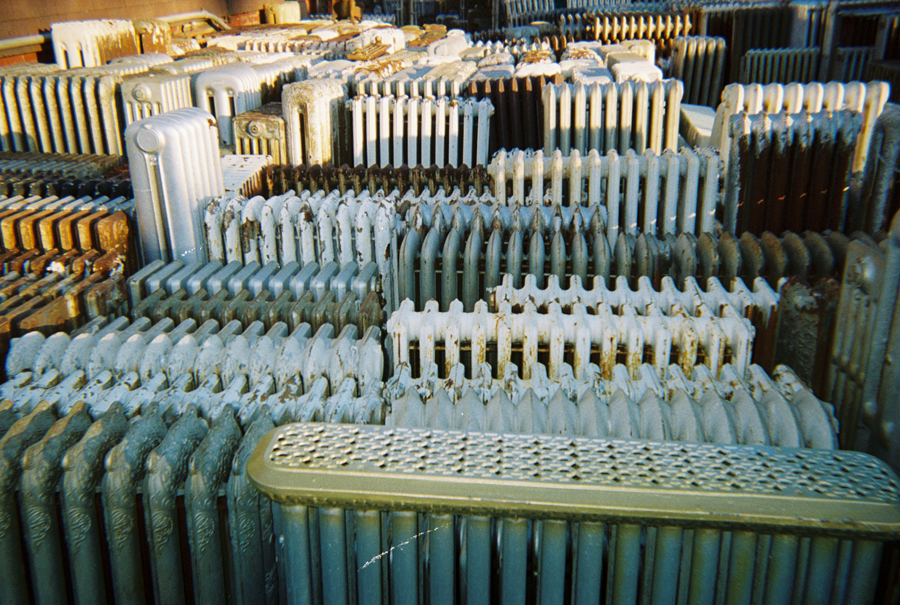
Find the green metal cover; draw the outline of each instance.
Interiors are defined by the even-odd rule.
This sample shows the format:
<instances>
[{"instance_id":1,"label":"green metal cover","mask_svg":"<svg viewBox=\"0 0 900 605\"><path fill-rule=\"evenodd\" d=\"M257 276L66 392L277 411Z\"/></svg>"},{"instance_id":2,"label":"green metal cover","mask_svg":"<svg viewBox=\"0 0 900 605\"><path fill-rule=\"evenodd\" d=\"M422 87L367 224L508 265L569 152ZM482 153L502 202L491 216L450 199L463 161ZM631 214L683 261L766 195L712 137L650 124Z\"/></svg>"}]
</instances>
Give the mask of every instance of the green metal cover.
<instances>
[{"instance_id":1,"label":"green metal cover","mask_svg":"<svg viewBox=\"0 0 900 605\"><path fill-rule=\"evenodd\" d=\"M321 424L288 424L271 431L261 440L248 464L248 476L255 487L281 504L358 509L403 510L434 513L672 525L876 540L900 538L900 480L884 462L859 452L762 447L617 441L597 439Z\"/></svg>"}]
</instances>

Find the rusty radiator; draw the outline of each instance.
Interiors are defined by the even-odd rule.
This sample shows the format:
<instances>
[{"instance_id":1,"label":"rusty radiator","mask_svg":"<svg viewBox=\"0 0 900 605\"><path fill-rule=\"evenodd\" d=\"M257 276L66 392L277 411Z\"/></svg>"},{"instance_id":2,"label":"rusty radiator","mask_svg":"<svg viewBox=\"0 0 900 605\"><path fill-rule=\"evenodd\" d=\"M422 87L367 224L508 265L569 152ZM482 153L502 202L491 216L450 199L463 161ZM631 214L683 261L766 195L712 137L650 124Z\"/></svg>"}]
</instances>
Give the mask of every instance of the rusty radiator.
<instances>
[{"instance_id":1,"label":"rusty radiator","mask_svg":"<svg viewBox=\"0 0 900 605\"><path fill-rule=\"evenodd\" d=\"M872 601L885 540L896 539L900 504L897 476L880 461L861 453L769 447L647 442L461 431L293 424L270 432L261 440L247 467L251 482L273 501L283 520L285 569L291 571L287 602L308 602L324 592L339 602L417 602L420 594L433 603L546 602L637 603L641 595L656 602L700 602L765 600L788 602L797 594L814 602L856 603ZM864 524L846 524L847 517L870 520Z\"/></svg>"},{"instance_id":2,"label":"rusty radiator","mask_svg":"<svg viewBox=\"0 0 900 605\"><path fill-rule=\"evenodd\" d=\"M123 163L123 156L67 154L52 154L21 152L0 152L0 174L27 173L38 175L50 175L67 176L77 178L100 178L114 170Z\"/></svg>"},{"instance_id":3,"label":"rusty radiator","mask_svg":"<svg viewBox=\"0 0 900 605\"><path fill-rule=\"evenodd\" d=\"M451 166L437 167L371 167L364 169L344 164L338 167L331 165L272 166L267 168L264 192L267 197L286 193L290 190L299 191L308 190L312 193L322 190L328 192L335 190L342 194L352 190L357 196L365 191L374 196L379 189L390 192L396 191L403 196L412 191L417 196L427 191L438 193L442 187L445 192L459 187L461 193L474 189L478 197L488 191L489 179L487 167L477 165L471 168L464 166L456 168Z\"/></svg>"},{"instance_id":4,"label":"rusty radiator","mask_svg":"<svg viewBox=\"0 0 900 605\"><path fill-rule=\"evenodd\" d=\"M559 76L548 78L539 76L522 78L507 78L496 80L479 80L470 82L468 86L468 95L476 99L490 99L494 112L491 121L491 136L490 149L492 153L499 149L536 149L541 146L543 138L542 128L543 118L542 89L549 81L561 86L563 79Z\"/></svg>"},{"instance_id":5,"label":"rusty radiator","mask_svg":"<svg viewBox=\"0 0 900 605\"><path fill-rule=\"evenodd\" d=\"M712 130L710 144L719 148L726 166L730 160L724 150L731 149L729 117L743 111L750 115L764 113L776 114L784 110L787 114L829 112L848 110L862 114L862 129L856 143L852 167L853 173L861 172L865 165L873 128L887 101L890 88L886 82L873 81L866 84L858 82L846 84L835 82L824 83L815 82L804 85L799 83L784 85L774 83L764 86L758 84L744 85L735 84L726 86L717 110Z\"/></svg>"},{"instance_id":6,"label":"rusty radiator","mask_svg":"<svg viewBox=\"0 0 900 605\"><path fill-rule=\"evenodd\" d=\"M27 171L11 171L0 175L0 194L8 197L17 196L27 197L36 196L42 197L57 196L61 197L70 196L77 198L86 197L90 198L105 196L112 198L121 197L128 199L133 198L131 183L129 179L120 177L100 178L49 174Z\"/></svg>"},{"instance_id":7,"label":"rusty radiator","mask_svg":"<svg viewBox=\"0 0 900 605\"><path fill-rule=\"evenodd\" d=\"M670 363L676 363L689 378L697 365L705 365L714 377L719 377L723 367L730 363L739 376L747 372L755 332L750 322L731 307L723 307L721 318L709 315L666 314L654 306L646 307L646 315L640 314L634 305L622 304L615 311L610 304L599 304L590 315L585 305L573 304L565 314L558 304L551 304L546 313L539 313L534 305L526 305L521 312L514 312L511 305L503 304L497 313L489 312L487 303L478 301L471 312L465 312L461 301L454 301L446 312L439 311L437 301L426 303L424 311L415 312L412 301L406 300L391 316L386 325L393 345L392 362L395 376L403 364L411 368L411 377L416 378L437 362L438 376L443 377L456 365L462 363L468 377L473 378L485 362L491 368L487 375L505 376L509 365L516 365L523 378L529 379L535 363L545 359L550 379L557 380L568 357L576 379L582 379L592 373L591 364L596 364L600 377L610 379L617 360L621 359L633 379L639 375L642 360L647 359L661 377Z\"/></svg>"},{"instance_id":8,"label":"rusty radiator","mask_svg":"<svg viewBox=\"0 0 900 605\"><path fill-rule=\"evenodd\" d=\"M785 229L797 232L806 231L843 230L848 210L847 195L856 143L862 127L862 114L847 111L829 113L757 114L749 116L743 112L731 118L732 142L725 198L725 226L732 224L730 212L736 212L737 230L759 234L766 230L780 232Z\"/></svg>"},{"instance_id":9,"label":"rusty radiator","mask_svg":"<svg viewBox=\"0 0 900 605\"><path fill-rule=\"evenodd\" d=\"M347 96L344 82L338 79L326 78L290 84L284 88L282 96L282 107L286 131L288 160L292 164L319 164L332 163L338 165L342 162L343 157L341 132L346 136L350 131L344 106Z\"/></svg>"},{"instance_id":10,"label":"rusty radiator","mask_svg":"<svg viewBox=\"0 0 900 605\"><path fill-rule=\"evenodd\" d=\"M233 123L234 127L235 149L236 154L254 154L271 156L273 164L278 165L287 163L287 148L285 122L282 116L282 104L278 102L273 102L252 110L235 115Z\"/></svg>"},{"instance_id":11,"label":"rusty radiator","mask_svg":"<svg viewBox=\"0 0 900 605\"><path fill-rule=\"evenodd\" d=\"M695 33L692 15L686 12L665 10L661 11L611 11L602 10L586 14L581 20L589 30L589 34L592 39L606 44L616 44L627 40L646 39L655 42L659 56L669 56L676 38Z\"/></svg>"}]
</instances>

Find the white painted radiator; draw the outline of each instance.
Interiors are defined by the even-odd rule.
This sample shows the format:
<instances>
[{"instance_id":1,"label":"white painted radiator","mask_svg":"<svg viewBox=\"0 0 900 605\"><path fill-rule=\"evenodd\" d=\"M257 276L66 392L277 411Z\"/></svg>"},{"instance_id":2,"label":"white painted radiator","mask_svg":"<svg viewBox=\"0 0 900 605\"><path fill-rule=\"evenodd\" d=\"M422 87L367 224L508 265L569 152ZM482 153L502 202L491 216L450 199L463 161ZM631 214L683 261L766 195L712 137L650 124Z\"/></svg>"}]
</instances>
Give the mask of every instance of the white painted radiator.
<instances>
[{"instance_id":1,"label":"white painted radiator","mask_svg":"<svg viewBox=\"0 0 900 605\"><path fill-rule=\"evenodd\" d=\"M292 192L267 199L259 195L249 199L241 196L229 196L211 199L203 216L206 243L210 260L225 263L232 262L287 265L295 261L304 266L316 263L323 266L335 261L343 265L354 262L361 266L376 262L387 297L390 303L397 256L397 239L403 235L403 227L396 210L399 196L379 193L371 197L367 191L356 197L351 190L345 194L303 191L296 195Z\"/></svg>"},{"instance_id":2,"label":"white painted radiator","mask_svg":"<svg viewBox=\"0 0 900 605\"><path fill-rule=\"evenodd\" d=\"M352 121L353 166L417 166L473 166L487 164L490 129L490 120L494 108L489 100L458 100L447 97L409 98L405 96L379 96L356 97L347 103Z\"/></svg>"},{"instance_id":3,"label":"white painted radiator","mask_svg":"<svg viewBox=\"0 0 900 605\"><path fill-rule=\"evenodd\" d=\"M509 154L502 150L495 155L489 167L494 184L494 195L499 203L513 205L605 205L607 210L607 237L612 243L621 232L636 235L640 233L665 234L713 232L720 199L721 161L713 150L703 148L696 150L667 151L661 156L648 150L638 156L632 149L620 155L614 150L602 156L594 149L584 158L576 149L567 157L557 150L548 157L542 151L530 152L514 151Z\"/></svg>"},{"instance_id":4,"label":"white painted radiator","mask_svg":"<svg viewBox=\"0 0 900 605\"><path fill-rule=\"evenodd\" d=\"M234 142L232 120L235 115L259 107L262 103L262 95L263 79L257 70L246 64L236 63L203 71L193 78L194 105L211 114L217 119L220 145L229 146Z\"/></svg>"},{"instance_id":5,"label":"white painted radiator","mask_svg":"<svg viewBox=\"0 0 900 605\"><path fill-rule=\"evenodd\" d=\"M191 77L187 74L150 74L125 78L121 83L120 90L125 127L137 120L182 108L193 106L191 86Z\"/></svg>"},{"instance_id":6,"label":"white painted radiator","mask_svg":"<svg viewBox=\"0 0 900 605\"><path fill-rule=\"evenodd\" d=\"M631 148L641 153L648 148L659 154L664 150L676 150L681 101L684 90L683 83L677 79L648 84L644 82L626 82L622 84L594 84L588 87L581 84L546 84L542 92L544 122L543 127L545 156L559 148L565 156L574 148L584 155L590 150L607 151L616 150L621 154Z\"/></svg>"},{"instance_id":7,"label":"white painted radiator","mask_svg":"<svg viewBox=\"0 0 900 605\"><path fill-rule=\"evenodd\" d=\"M551 304L546 313L539 313L532 303L516 314L506 303L495 313L489 312L486 301L475 302L473 312L464 312L462 301L451 302L448 312L439 311L437 301L429 301L422 312L415 311L413 301L405 300L391 316L386 326L394 347L392 361L395 373L404 365L414 368L413 378L438 361L438 375L442 377L454 366L462 362L462 350L468 350L465 375L472 379L483 363L490 363L493 376L505 377L511 363L528 379L535 364L544 357L550 379L558 379L565 365L571 365L575 378L584 379L595 362L603 379L609 379L619 358L633 379L639 376L641 363L647 358L659 376L663 377L670 363L678 364L687 377L693 376L695 366L706 365L713 377L719 377L727 359L739 376L748 370L754 334L751 322L729 307L724 308L722 317L674 315L664 315L655 307L648 308L646 314L639 314L635 307L625 304L614 310L610 305L600 304L592 315L584 305L573 305L566 314L558 304Z\"/></svg>"},{"instance_id":8,"label":"white painted radiator","mask_svg":"<svg viewBox=\"0 0 900 605\"><path fill-rule=\"evenodd\" d=\"M207 255L201 214L202 201L211 196L219 196L224 193L223 178L218 146L218 137L214 119L208 112L195 108L182 108L175 111L133 122L126 130L125 137L137 212L144 263L156 260L205 260Z\"/></svg>"},{"instance_id":9,"label":"white painted radiator","mask_svg":"<svg viewBox=\"0 0 900 605\"><path fill-rule=\"evenodd\" d=\"M145 73L149 67L138 64L118 64L114 65L59 71L38 69L25 71L14 71L0 76L0 95L6 111L0 113L0 148L5 151L31 151L91 154L123 154L118 110L117 89L124 75Z\"/></svg>"},{"instance_id":10,"label":"white painted radiator","mask_svg":"<svg viewBox=\"0 0 900 605\"><path fill-rule=\"evenodd\" d=\"M138 53L140 49L134 26L130 20L91 20L89 21L73 21L53 23L51 27L52 42L56 63L65 68L102 66L112 59L125 55L132 55Z\"/></svg>"},{"instance_id":11,"label":"white painted radiator","mask_svg":"<svg viewBox=\"0 0 900 605\"><path fill-rule=\"evenodd\" d=\"M253 155L229 154L222 156L221 161L223 172L223 180L224 190L226 194L230 193L247 197L258 195L262 192L266 167L272 164L272 156L264 155Z\"/></svg>"}]
</instances>

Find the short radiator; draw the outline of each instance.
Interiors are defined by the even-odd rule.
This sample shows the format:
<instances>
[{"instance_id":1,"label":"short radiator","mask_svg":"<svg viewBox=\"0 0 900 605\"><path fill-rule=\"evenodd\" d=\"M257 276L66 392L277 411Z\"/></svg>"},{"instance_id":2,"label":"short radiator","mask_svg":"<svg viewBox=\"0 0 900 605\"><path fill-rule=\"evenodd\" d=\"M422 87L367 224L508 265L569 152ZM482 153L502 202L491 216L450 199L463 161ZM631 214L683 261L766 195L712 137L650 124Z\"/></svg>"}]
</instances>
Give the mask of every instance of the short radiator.
<instances>
[{"instance_id":1,"label":"short radiator","mask_svg":"<svg viewBox=\"0 0 900 605\"><path fill-rule=\"evenodd\" d=\"M203 71L192 79L195 106L216 117L219 135L219 144L223 146L231 146L234 142L232 121L234 116L262 105L263 82L260 73L250 65L236 63Z\"/></svg>"},{"instance_id":2,"label":"short radiator","mask_svg":"<svg viewBox=\"0 0 900 605\"><path fill-rule=\"evenodd\" d=\"M191 77L187 74L151 74L125 78L120 85L119 90L121 98L124 121L126 127L135 121L181 108L194 106L191 87Z\"/></svg>"},{"instance_id":3,"label":"short radiator","mask_svg":"<svg viewBox=\"0 0 900 605\"><path fill-rule=\"evenodd\" d=\"M455 167L462 165L470 166L487 164L491 116L494 110L490 100L456 100L448 97L426 98L422 99L390 96L357 97L346 103L352 122L353 166L414 166L449 165Z\"/></svg>"},{"instance_id":4,"label":"short radiator","mask_svg":"<svg viewBox=\"0 0 900 605\"><path fill-rule=\"evenodd\" d=\"M233 122L236 154L254 154L271 156L273 165L281 165L287 163L287 148L285 123L282 115L283 111L281 102L273 102L252 110L241 113L235 116Z\"/></svg>"},{"instance_id":5,"label":"short radiator","mask_svg":"<svg viewBox=\"0 0 900 605\"><path fill-rule=\"evenodd\" d=\"M251 482L274 502L283 522L285 569L291 571L287 603L302 603L326 593L338 603L417 602L421 593L432 603L546 602L637 603L641 594L654 602L714 602L717 597L742 604L765 599L789 603L796 593L817 602L855 603L872 601L884 542L900 534L898 480L885 464L862 453L763 447L643 442L460 431L294 424L264 436L247 467ZM846 524L848 514L868 523Z\"/></svg>"},{"instance_id":6,"label":"short radiator","mask_svg":"<svg viewBox=\"0 0 900 605\"><path fill-rule=\"evenodd\" d=\"M285 87L282 94L282 106L287 138L288 162L295 165L302 164L312 165L331 163L340 166L343 158L341 133L350 132L345 113L344 103L347 99L347 93L344 82L338 79L320 79L291 84Z\"/></svg>"},{"instance_id":7,"label":"short radiator","mask_svg":"<svg viewBox=\"0 0 900 605\"><path fill-rule=\"evenodd\" d=\"M205 260L207 253L202 223L202 201L209 197L222 195L224 186L215 121L209 113L197 108L184 108L135 122L126 129L125 136L142 244L144 262L158 259Z\"/></svg>"},{"instance_id":8,"label":"short radiator","mask_svg":"<svg viewBox=\"0 0 900 605\"><path fill-rule=\"evenodd\" d=\"M623 155L629 148L641 153L648 148L659 154L666 150L676 150L683 84L679 79L650 84L639 82L585 86L581 84L545 85L542 95L543 103L543 152L548 156L558 148L566 156L571 149L577 149L584 155L590 150L607 151L616 150Z\"/></svg>"},{"instance_id":9,"label":"short radiator","mask_svg":"<svg viewBox=\"0 0 900 605\"><path fill-rule=\"evenodd\" d=\"M267 167L272 163L271 157L266 155L237 155L229 154L221 157L221 162L223 173L223 186L225 194L235 194L247 197L252 197L261 193L263 189L263 184Z\"/></svg>"}]
</instances>

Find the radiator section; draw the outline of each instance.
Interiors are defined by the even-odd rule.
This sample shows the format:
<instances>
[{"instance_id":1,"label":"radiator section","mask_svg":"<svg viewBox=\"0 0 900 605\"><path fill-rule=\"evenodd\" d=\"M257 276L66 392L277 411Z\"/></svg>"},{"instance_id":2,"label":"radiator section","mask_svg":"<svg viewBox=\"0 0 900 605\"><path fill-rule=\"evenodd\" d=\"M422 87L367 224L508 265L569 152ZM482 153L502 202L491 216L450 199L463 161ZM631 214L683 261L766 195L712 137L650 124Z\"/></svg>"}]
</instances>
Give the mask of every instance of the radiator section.
<instances>
[{"instance_id":1,"label":"radiator section","mask_svg":"<svg viewBox=\"0 0 900 605\"><path fill-rule=\"evenodd\" d=\"M790 115L805 112L812 113L848 110L862 114L862 124L860 134L857 138L851 171L858 174L865 165L873 128L887 101L890 89L888 83L875 81L865 84L857 82L846 84L836 82L800 84L739 85L735 84L726 86L716 113L710 144L719 148L727 165L731 160L724 151L731 148L730 117L742 111L751 115L763 113L774 114L783 111Z\"/></svg>"},{"instance_id":2,"label":"radiator section","mask_svg":"<svg viewBox=\"0 0 900 605\"><path fill-rule=\"evenodd\" d=\"M192 79L193 90L196 106L215 117L217 122L219 134L219 144L225 146L233 145L234 141L232 120L235 115L257 108L262 104L262 80L259 73L251 66L238 63L203 71Z\"/></svg>"},{"instance_id":3,"label":"radiator section","mask_svg":"<svg viewBox=\"0 0 900 605\"><path fill-rule=\"evenodd\" d=\"M649 308L643 316L632 305L621 305L616 312L608 305L598 305L595 314L589 314L585 305L573 305L569 313L563 313L559 305L551 305L546 313L538 313L534 305L527 305L519 314L502 305L498 313L490 313L485 302L476 302L473 312L464 312L461 301L454 301L447 312L440 312L435 301L426 303L424 312L415 312L412 301L404 301L388 320L387 329L393 344L393 360L395 372L401 363L411 366L413 378L434 363L438 352L442 353L444 364L438 364L439 377L461 361L461 349L470 349L470 359L466 373L469 377L485 362L490 350L497 358L491 365L497 376L505 376L510 363L520 366L523 378L529 378L532 367L542 353L548 357L548 373L553 380L557 378L567 355L573 358L572 367L576 378L585 377L594 358L604 379L610 379L617 358L621 357L631 376L637 377L641 362L646 357L657 372L663 375L671 360L680 366L687 376L692 376L695 365L706 365L714 377L718 377L727 358L740 376L747 371L753 339L753 329L750 322L728 307L723 310L723 317L664 315L659 309ZM514 352L522 363L513 362Z\"/></svg>"},{"instance_id":4,"label":"radiator section","mask_svg":"<svg viewBox=\"0 0 900 605\"><path fill-rule=\"evenodd\" d=\"M191 78L186 74L171 75L167 74L155 74L143 76L135 76L124 79L120 87L124 120L126 127L134 121L186 107L193 107L193 99L191 89Z\"/></svg>"},{"instance_id":5,"label":"radiator section","mask_svg":"<svg viewBox=\"0 0 900 605\"><path fill-rule=\"evenodd\" d=\"M342 164L341 133L349 132L343 104L347 99L347 94L342 81L335 79L322 79L291 84L285 87L282 96L282 106L287 138L288 161L292 164Z\"/></svg>"}]
</instances>

